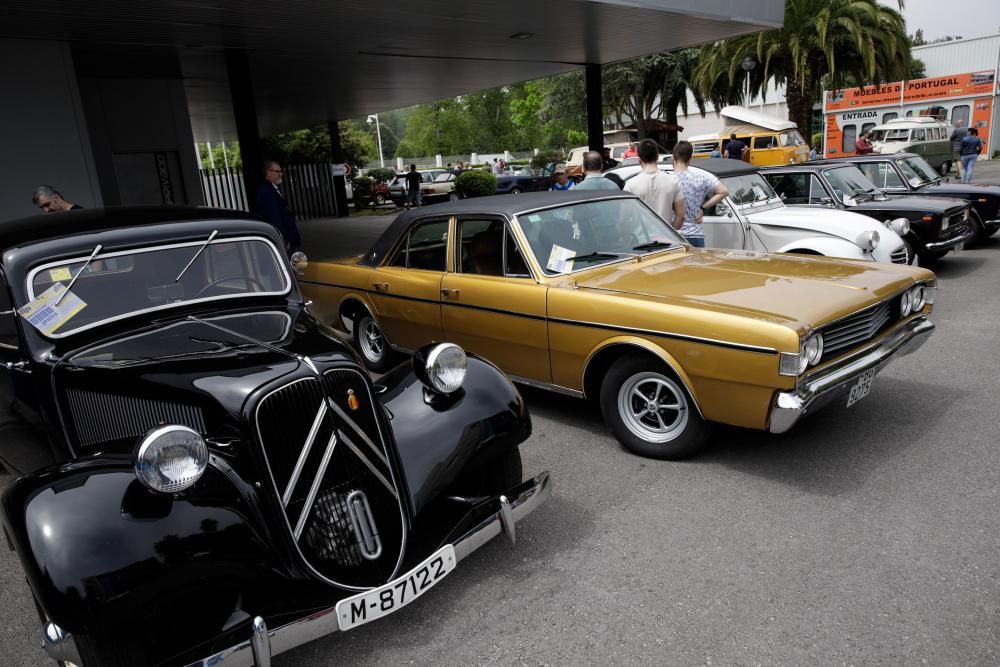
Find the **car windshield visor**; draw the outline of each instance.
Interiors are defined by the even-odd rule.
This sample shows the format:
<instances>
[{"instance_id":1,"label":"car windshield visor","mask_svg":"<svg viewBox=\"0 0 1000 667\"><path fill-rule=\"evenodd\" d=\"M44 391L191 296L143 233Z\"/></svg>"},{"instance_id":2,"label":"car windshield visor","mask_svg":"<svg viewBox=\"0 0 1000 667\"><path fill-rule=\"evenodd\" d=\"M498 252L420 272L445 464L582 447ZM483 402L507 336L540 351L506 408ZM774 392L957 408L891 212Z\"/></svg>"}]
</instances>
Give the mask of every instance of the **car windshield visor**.
<instances>
[{"instance_id":1,"label":"car windshield visor","mask_svg":"<svg viewBox=\"0 0 1000 667\"><path fill-rule=\"evenodd\" d=\"M26 282L29 300L35 300L51 289L62 290L79 271L79 277L71 289L76 312L62 311L58 316L66 319L56 327L47 327L48 337L59 338L106 323L134 315L190 303L254 296L287 294L292 283L276 247L265 238L243 237L165 245L97 254L87 266L87 256L45 264L32 269ZM203 251L193 256L203 246Z\"/></svg>"},{"instance_id":2,"label":"car windshield visor","mask_svg":"<svg viewBox=\"0 0 1000 667\"><path fill-rule=\"evenodd\" d=\"M853 166L824 170L823 174L838 197L843 200L845 196L853 199L865 196L873 196L878 191L875 185L857 168Z\"/></svg>"},{"instance_id":3,"label":"car windshield visor","mask_svg":"<svg viewBox=\"0 0 1000 667\"><path fill-rule=\"evenodd\" d=\"M597 266L629 256L654 252L684 244L684 239L662 219L634 197L577 203L519 215L518 221L538 264L546 275L554 275ZM575 258L583 260L577 266Z\"/></svg>"}]
</instances>

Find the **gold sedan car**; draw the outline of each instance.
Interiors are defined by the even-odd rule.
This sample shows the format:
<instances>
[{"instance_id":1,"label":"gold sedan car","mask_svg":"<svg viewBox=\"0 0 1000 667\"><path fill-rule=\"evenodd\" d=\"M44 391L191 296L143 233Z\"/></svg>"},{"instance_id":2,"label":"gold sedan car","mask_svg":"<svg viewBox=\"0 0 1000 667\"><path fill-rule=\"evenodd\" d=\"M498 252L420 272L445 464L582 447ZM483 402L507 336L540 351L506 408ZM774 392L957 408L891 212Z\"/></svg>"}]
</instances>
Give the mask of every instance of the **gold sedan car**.
<instances>
[{"instance_id":1,"label":"gold sedan car","mask_svg":"<svg viewBox=\"0 0 1000 667\"><path fill-rule=\"evenodd\" d=\"M394 351L412 351L432 341L450 341L495 363L516 382L598 401L607 424L625 447L639 454L663 459L693 455L705 441L710 421L782 433L807 414L833 402L847 408L868 395L875 375L890 361L919 348L935 328L928 318L937 288L933 272L912 267L740 251L694 249L655 213L630 194L593 192L543 193L461 200L400 215L365 256L308 265L300 282L318 317L353 334L365 363L374 371L389 368Z\"/></svg>"}]
</instances>

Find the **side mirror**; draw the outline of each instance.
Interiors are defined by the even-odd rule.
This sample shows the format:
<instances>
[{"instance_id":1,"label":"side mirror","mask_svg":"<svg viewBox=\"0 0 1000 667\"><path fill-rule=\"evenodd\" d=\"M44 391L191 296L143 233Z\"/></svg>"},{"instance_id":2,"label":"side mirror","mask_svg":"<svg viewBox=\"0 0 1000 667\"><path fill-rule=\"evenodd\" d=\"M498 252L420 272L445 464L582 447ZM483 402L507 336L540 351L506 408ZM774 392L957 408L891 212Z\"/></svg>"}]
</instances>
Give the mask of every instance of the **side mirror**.
<instances>
[{"instance_id":1,"label":"side mirror","mask_svg":"<svg viewBox=\"0 0 1000 667\"><path fill-rule=\"evenodd\" d=\"M732 217L732 211L729 205L725 202L721 202L710 210L705 212L707 213L705 214L719 217L723 216L728 217Z\"/></svg>"},{"instance_id":2,"label":"side mirror","mask_svg":"<svg viewBox=\"0 0 1000 667\"><path fill-rule=\"evenodd\" d=\"M822 205L830 207L834 206L833 205L833 199L829 197L823 197L819 199L819 203Z\"/></svg>"}]
</instances>

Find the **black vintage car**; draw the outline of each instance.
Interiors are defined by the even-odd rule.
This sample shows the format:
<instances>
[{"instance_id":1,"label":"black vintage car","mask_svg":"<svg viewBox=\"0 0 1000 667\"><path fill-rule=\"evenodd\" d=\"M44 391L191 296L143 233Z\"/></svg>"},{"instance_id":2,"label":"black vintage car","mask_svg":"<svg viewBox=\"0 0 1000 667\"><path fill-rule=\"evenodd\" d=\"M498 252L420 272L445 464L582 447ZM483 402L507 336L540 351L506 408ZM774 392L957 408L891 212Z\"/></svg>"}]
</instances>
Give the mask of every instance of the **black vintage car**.
<instances>
[{"instance_id":1,"label":"black vintage car","mask_svg":"<svg viewBox=\"0 0 1000 667\"><path fill-rule=\"evenodd\" d=\"M350 348L309 314L274 228L231 212L184 208L72 211L0 224L3 282L0 286L0 460L19 477L3 493L2 516L7 543L17 552L37 604L45 649L54 660L76 665L268 665L271 656L336 630L347 630L393 612L434 586L470 553L503 531L513 540L515 524L550 493L547 473L522 482L519 444L530 435L530 417L516 389L494 366L449 343L430 345L373 384Z\"/></svg>"},{"instance_id":2,"label":"black vintage car","mask_svg":"<svg viewBox=\"0 0 1000 667\"><path fill-rule=\"evenodd\" d=\"M969 219L970 206L965 201L917 196L886 196L854 165L840 161L822 160L805 163L764 168L760 171L787 205L837 208L863 214L888 224L906 242L909 262L918 257L925 261L938 259L974 238Z\"/></svg>"},{"instance_id":3,"label":"black vintage car","mask_svg":"<svg viewBox=\"0 0 1000 667\"><path fill-rule=\"evenodd\" d=\"M536 173L529 166L514 167L514 172L497 175L497 187L496 194L518 194L524 192L534 192L548 190L551 186L556 163L551 163Z\"/></svg>"},{"instance_id":4,"label":"black vintage car","mask_svg":"<svg viewBox=\"0 0 1000 667\"><path fill-rule=\"evenodd\" d=\"M917 195L924 197L940 197L952 199L964 199L972 205L970 217L976 241L980 241L1000 231L1000 186L957 182L945 179L939 174L920 156L909 153L849 157L843 160L854 164L879 188L888 194Z\"/></svg>"}]
</instances>

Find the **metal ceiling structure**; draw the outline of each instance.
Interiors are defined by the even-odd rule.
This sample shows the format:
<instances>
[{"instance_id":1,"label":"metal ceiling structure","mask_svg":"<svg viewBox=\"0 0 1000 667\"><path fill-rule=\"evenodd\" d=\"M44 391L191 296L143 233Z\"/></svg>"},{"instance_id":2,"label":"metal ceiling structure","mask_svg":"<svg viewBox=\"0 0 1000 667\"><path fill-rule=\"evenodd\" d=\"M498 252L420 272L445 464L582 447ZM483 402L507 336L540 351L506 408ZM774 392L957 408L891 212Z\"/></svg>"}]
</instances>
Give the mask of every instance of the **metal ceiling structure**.
<instances>
[{"instance_id":1,"label":"metal ceiling structure","mask_svg":"<svg viewBox=\"0 0 1000 667\"><path fill-rule=\"evenodd\" d=\"M248 52L260 131L265 136L284 131L448 97L652 53L705 43L782 25L784 0L515 0L499 2L444 0L391 1L287 0L264 2L257 0L112 0L67 2L63 0L5 0L0 6L0 37L70 41L79 49L112 48L119 58L150 49L173 54L186 87L195 139L214 140L236 137L223 49L244 49Z\"/></svg>"}]
</instances>

